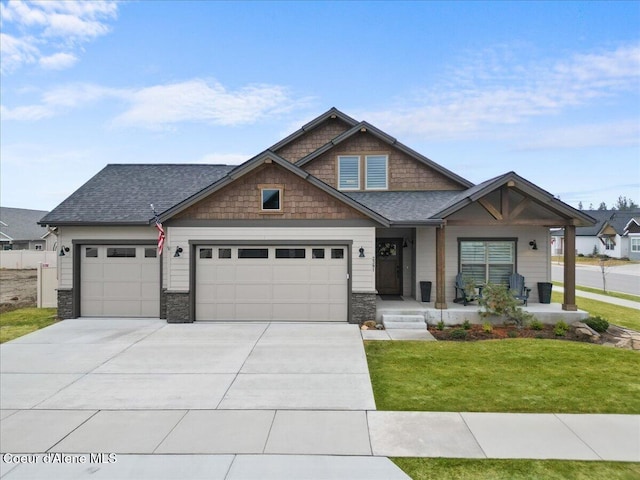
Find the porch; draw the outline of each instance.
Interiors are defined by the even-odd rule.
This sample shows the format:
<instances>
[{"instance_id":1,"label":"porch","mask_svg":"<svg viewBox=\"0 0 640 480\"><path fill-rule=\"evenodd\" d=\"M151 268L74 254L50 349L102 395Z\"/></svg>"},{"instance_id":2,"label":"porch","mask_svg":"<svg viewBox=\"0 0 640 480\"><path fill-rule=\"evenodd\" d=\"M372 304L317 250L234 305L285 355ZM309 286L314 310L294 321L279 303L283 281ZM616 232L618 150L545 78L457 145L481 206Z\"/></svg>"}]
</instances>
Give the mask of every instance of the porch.
<instances>
[{"instance_id":1,"label":"porch","mask_svg":"<svg viewBox=\"0 0 640 480\"><path fill-rule=\"evenodd\" d=\"M377 323L382 323L382 315L423 315L428 325L434 325L442 320L445 325L460 325L466 320L472 323L481 324L487 320L480 318L478 303L471 303L466 306L448 301L446 309L435 308L434 302L424 303L407 296L399 297L403 300L383 300L380 296L376 296L376 319ZM587 318L588 312L581 310L570 311L562 309L562 305L558 303L545 304L529 302L528 306L522 306L523 310L532 314L539 320L544 323L554 324L563 319L568 324Z\"/></svg>"}]
</instances>

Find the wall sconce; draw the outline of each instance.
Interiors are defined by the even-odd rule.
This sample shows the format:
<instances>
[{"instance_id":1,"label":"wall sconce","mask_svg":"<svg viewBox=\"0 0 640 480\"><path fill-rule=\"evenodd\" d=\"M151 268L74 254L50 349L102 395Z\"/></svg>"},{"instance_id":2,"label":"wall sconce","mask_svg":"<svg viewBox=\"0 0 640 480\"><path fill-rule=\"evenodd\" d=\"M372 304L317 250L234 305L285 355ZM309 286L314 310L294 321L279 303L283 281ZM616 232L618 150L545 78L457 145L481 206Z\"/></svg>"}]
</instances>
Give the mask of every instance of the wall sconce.
<instances>
[{"instance_id":1,"label":"wall sconce","mask_svg":"<svg viewBox=\"0 0 640 480\"><path fill-rule=\"evenodd\" d=\"M60 250L59 256L65 256L70 250L70 248L68 247L62 246Z\"/></svg>"},{"instance_id":2,"label":"wall sconce","mask_svg":"<svg viewBox=\"0 0 640 480\"><path fill-rule=\"evenodd\" d=\"M182 248L178 246L176 249L174 256L175 257L180 257L180 255L183 251L183 249Z\"/></svg>"},{"instance_id":3,"label":"wall sconce","mask_svg":"<svg viewBox=\"0 0 640 480\"><path fill-rule=\"evenodd\" d=\"M362 247L360 247L359 250L359 256L360 258L364 258L365 256L364 252L364 248Z\"/></svg>"},{"instance_id":4,"label":"wall sconce","mask_svg":"<svg viewBox=\"0 0 640 480\"><path fill-rule=\"evenodd\" d=\"M408 243L406 239L403 239L403 248L407 248L408 247Z\"/></svg>"},{"instance_id":5,"label":"wall sconce","mask_svg":"<svg viewBox=\"0 0 640 480\"><path fill-rule=\"evenodd\" d=\"M531 250L536 250L538 249L536 240L533 240L529 242L529 247L530 245Z\"/></svg>"}]
</instances>

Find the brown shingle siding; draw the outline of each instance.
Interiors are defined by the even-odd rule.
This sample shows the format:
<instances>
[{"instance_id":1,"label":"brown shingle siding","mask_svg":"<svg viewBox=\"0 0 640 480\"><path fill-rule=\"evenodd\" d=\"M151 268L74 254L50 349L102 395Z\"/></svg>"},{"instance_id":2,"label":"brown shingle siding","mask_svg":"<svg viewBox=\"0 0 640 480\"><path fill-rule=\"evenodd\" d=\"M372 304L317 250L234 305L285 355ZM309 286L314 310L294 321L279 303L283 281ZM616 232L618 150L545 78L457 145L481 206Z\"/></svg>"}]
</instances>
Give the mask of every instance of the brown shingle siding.
<instances>
[{"instance_id":1,"label":"brown shingle siding","mask_svg":"<svg viewBox=\"0 0 640 480\"><path fill-rule=\"evenodd\" d=\"M360 133L343 142L312 161L303 167L307 171L321 180L337 189L337 159L338 155L358 154L363 156L367 154L388 154L389 191L444 190L463 190L460 185L401 151L394 148L373 136L366 133ZM364 168L361 168L361 178L364 185Z\"/></svg>"},{"instance_id":2,"label":"brown shingle siding","mask_svg":"<svg viewBox=\"0 0 640 480\"><path fill-rule=\"evenodd\" d=\"M227 220L238 219L330 219L334 220L367 218L363 214L348 206L297 176L274 164L269 164L258 168L253 172L239 179L228 186L202 200L176 216L176 218L187 219ZM266 212L261 209L260 187L266 185L283 186L282 210L278 212Z\"/></svg>"},{"instance_id":3,"label":"brown shingle siding","mask_svg":"<svg viewBox=\"0 0 640 480\"><path fill-rule=\"evenodd\" d=\"M291 162L294 163L310 153L318 149L326 144L336 137L349 129L349 125L338 119L330 119L323 124L306 133L291 143L274 152Z\"/></svg>"}]
</instances>

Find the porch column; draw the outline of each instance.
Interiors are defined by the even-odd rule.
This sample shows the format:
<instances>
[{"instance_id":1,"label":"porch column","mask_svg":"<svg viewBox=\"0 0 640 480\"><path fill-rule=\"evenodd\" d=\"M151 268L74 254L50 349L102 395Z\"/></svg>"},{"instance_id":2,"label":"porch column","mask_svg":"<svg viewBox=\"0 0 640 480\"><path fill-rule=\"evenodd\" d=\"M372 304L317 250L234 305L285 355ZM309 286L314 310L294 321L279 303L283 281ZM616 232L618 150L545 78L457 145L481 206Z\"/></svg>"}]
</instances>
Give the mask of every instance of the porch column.
<instances>
[{"instance_id":1,"label":"porch column","mask_svg":"<svg viewBox=\"0 0 640 480\"><path fill-rule=\"evenodd\" d=\"M436 295L435 308L442 309L446 309L447 307L445 296L445 226L443 225L436 228Z\"/></svg>"},{"instance_id":2,"label":"porch column","mask_svg":"<svg viewBox=\"0 0 640 480\"><path fill-rule=\"evenodd\" d=\"M575 297L575 241L576 227L573 225L566 225L564 229L564 237L565 241L564 246L564 300L562 305L562 309L568 311L576 311L577 307Z\"/></svg>"}]
</instances>

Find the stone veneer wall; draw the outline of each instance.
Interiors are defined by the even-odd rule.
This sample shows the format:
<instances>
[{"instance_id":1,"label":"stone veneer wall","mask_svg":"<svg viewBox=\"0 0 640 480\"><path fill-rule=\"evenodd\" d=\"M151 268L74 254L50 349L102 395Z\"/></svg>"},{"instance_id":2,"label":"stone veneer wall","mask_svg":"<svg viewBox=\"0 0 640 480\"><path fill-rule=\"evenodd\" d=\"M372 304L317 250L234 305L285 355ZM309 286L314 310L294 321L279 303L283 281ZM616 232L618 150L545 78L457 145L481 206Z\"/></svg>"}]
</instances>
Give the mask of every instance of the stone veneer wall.
<instances>
[{"instance_id":1,"label":"stone veneer wall","mask_svg":"<svg viewBox=\"0 0 640 480\"><path fill-rule=\"evenodd\" d=\"M169 292L165 291L166 305L166 318L168 323L191 323L194 321L190 319L190 292Z\"/></svg>"},{"instance_id":2,"label":"stone veneer wall","mask_svg":"<svg viewBox=\"0 0 640 480\"><path fill-rule=\"evenodd\" d=\"M359 293L353 292L351 298L351 317L349 322L359 324L369 320L376 320L376 293Z\"/></svg>"},{"instance_id":3,"label":"stone veneer wall","mask_svg":"<svg viewBox=\"0 0 640 480\"><path fill-rule=\"evenodd\" d=\"M57 314L60 319L67 319L74 318L73 305L73 289L57 289L57 301L58 305L57 310Z\"/></svg>"}]
</instances>

